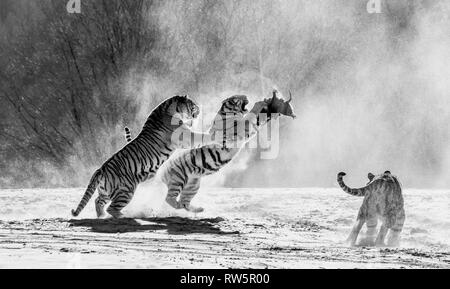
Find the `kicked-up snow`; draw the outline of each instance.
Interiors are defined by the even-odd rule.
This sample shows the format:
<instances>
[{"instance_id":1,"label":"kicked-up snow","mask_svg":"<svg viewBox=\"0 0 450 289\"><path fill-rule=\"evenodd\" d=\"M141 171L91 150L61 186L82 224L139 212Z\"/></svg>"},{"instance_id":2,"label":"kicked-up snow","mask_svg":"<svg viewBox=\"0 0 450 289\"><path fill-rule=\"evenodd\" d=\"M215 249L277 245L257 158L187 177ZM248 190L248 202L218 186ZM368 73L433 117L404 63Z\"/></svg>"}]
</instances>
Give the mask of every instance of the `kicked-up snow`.
<instances>
[{"instance_id":1,"label":"kicked-up snow","mask_svg":"<svg viewBox=\"0 0 450 289\"><path fill-rule=\"evenodd\" d=\"M70 210L76 207L85 189L46 189L0 190L0 268L219 268L440 268L450 268L450 190L404 190L405 208L407 217L402 234L402 242L400 248L350 247L344 242L351 229L362 199L350 196L336 188L284 189L280 188L256 189L202 188L193 201L194 205L205 207L205 212L196 215L183 211L175 211L164 203L165 187L155 184L145 184L139 188L132 202L123 212L128 218L119 220L95 218L94 197L77 219L71 217Z\"/></svg>"}]
</instances>

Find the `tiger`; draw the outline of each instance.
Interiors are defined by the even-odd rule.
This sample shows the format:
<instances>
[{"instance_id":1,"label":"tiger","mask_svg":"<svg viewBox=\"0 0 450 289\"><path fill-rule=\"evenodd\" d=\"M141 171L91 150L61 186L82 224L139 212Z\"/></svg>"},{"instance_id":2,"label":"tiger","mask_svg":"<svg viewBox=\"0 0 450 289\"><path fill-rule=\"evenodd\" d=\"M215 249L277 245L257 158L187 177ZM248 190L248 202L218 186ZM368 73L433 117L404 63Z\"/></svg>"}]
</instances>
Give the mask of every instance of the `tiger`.
<instances>
[{"instance_id":1,"label":"tiger","mask_svg":"<svg viewBox=\"0 0 450 289\"><path fill-rule=\"evenodd\" d=\"M198 213L205 211L202 207L196 207L191 204L192 199L197 193L200 187L201 177L213 174L217 172L231 161L241 150L244 146L258 131L257 122L257 114L268 105L263 101L259 102L250 113L247 113L246 106L249 102L245 95L236 95L226 99L217 114L214 122L209 132L218 136L222 139L222 145L209 145L187 151L173 159L172 158L162 172L162 180L167 186L168 190L166 198L166 202L175 209L184 209L189 212ZM242 136L239 131L238 124L242 124Z\"/></svg>"},{"instance_id":2,"label":"tiger","mask_svg":"<svg viewBox=\"0 0 450 289\"><path fill-rule=\"evenodd\" d=\"M354 196L362 196L364 199L359 211L356 222L347 240L351 246L355 245L359 233L365 222L367 229L367 240L368 245L385 246L385 237L390 229L387 246L398 246L400 242L400 236L405 220L404 200L402 194L402 187L397 177L392 175L390 171L385 171L384 173L376 176L370 172L368 175L369 182L365 187L356 189L350 188L346 186L343 180L344 172L340 172L337 176L338 185L347 193ZM376 237L376 231L379 218L382 223L378 234Z\"/></svg>"},{"instance_id":3,"label":"tiger","mask_svg":"<svg viewBox=\"0 0 450 289\"><path fill-rule=\"evenodd\" d=\"M187 95L181 96L177 95L162 102L151 112L138 136L127 144L104 163L100 168L95 171L83 196L76 209L71 211L74 217L78 216L98 188L98 196L95 201L97 217L101 218L105 216L104 206L111 200L106 212L114 218L124 217L121 211L131 200L139 183L153 178L160 167L177 148L184 148L191 147L191 143L186 141L173 139L172 135L175 130L182 130L201 140L200 144L212 142L209 134L194 132L184 123L196 119L200 112L199 106Z\"/></svg>"},{"instance_id":4,"label":"tiger","mask_svg":"<svg viewBox=\"0 0 450 289\"><path fill-rule=\"evenodd\" d=\"M242 148L256 133L258 129L256 125L258 113L267 107L267 102L262 101L257 103L250 113L244 116L247 111L246 106L249 102L246 95L235 95L224 100L215 118L213 125L208 132L212 135L217 132L222 144L216 144L208 145L186 151L170 160L163 169L161 177L162 182L168 187L166 202L175 209L184 209L190 212L197 213L204 212L203 208L194 206L190 204L192 199L197 193L200 187L200 181L202 176L210 175L218 171L226 165L239 153ZM236 127L239 121L243 126L244 134L239 136Z\"/></svg>"}]
</instances>

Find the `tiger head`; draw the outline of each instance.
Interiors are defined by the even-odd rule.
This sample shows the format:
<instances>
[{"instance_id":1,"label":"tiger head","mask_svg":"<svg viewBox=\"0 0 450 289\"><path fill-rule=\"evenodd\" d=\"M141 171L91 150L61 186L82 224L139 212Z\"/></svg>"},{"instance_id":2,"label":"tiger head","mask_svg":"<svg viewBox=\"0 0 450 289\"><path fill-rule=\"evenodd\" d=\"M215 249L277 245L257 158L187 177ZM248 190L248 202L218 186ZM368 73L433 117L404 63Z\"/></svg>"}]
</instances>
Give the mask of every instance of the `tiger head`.
<instances>
[{"instance_id":1,"label":"tiger head","mask_svg":"<svg viewBox=\"0 0 450 289\"><path fill-rule=\"evenodd\" d=\"M368 174L368 178L369 180L368 184L374 182L378 180L380 180L388 182L396 182L396 177L393 175L392 175L390 171L385 171L384 173L379 175L375 175L369 172Z\"/></svg>"},{"instance_id":2,"label":"tiger head","mask_svg":"<svg viewBox=\"0 0 450 289\"><path fill-rule=\"evenodd\" d=\"M247 111L246 106L249 102L246 95L234 95L224 100L218 112L215 117L212 125L209 131L210 134L215 135L214 138L220 142L220 138L223 142L225 148L226 146L226 142L232 139L235 140L239 131L235 130L236 124L236 120L244 118L242 117Z\"/></svg>"},{"instance_id":3,"label":"tiger head","mask_svg":"<svg viewBox=\"0 0 450 289\"><path fill-rule=\"evenodd\" d=\"M193 119L197 118L200 112L199 106L190 98L186 95L182 96L175 96L166 101L167 105L165 107L165 114L169 116L179 118L182 122L187 123L192 122Z\"/></svg>"},{"instance_id":4,"label":"tiger head","mask_svg":"<svg viewBox=\"0 0 450 289\"><path fill-rule=\"evenodd\" d=\"M219 113L223 115L227 114L231 114L246 113L247 111L246 106L249 102L247 96L243 95L235 95L225 99L222 103L222 105L219 111Z\"/></svg>"}]
</instances>

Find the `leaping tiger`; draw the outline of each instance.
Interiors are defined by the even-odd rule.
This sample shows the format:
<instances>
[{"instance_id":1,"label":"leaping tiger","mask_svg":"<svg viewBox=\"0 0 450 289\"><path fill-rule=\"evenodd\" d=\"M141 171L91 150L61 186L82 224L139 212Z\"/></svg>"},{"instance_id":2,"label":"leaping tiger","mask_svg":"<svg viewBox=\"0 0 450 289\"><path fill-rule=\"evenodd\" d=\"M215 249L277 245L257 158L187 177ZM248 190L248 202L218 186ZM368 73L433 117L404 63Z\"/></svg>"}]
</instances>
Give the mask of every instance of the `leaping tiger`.
<instances>
[{"instance_id":1,"label":"leaping tiger","mask_svg":"<svg viewBox=\"0 0 450 289\"><path fill-rule=\"evenodd\" d=\"M346 192L354 196L363 196L364 199L359 211L356 224L354 226L348 240L353 247L362 227L366 222L368 243L371 245L384 246L384 240L388 230L390 230L387 245L390 246L399 246L400 234L402 230L405 219L404 203L401 185L397 177L391 174L389 170L382 174L377 176L370 173L368 174L369 182L365 187L356 189L350 188L343 183L343 176L347 175L341 171L336 178L341 188ZM381 219L382 224L377 237L375 239L378 220Z\"/></svg>"},{"instance_id":2,"label":"leaping tiger","mask_svg":"<svg viewBox=\"0 0 450 289\"><path fill-rule=\"evenodd\" d=\"M256 103L250 113L247 113L246 105L249 103L246 95L237 95L230 97L223 101L209 132L212 135L220 136L222 140L222 144L207 145L200 148L189 150L169 160L169 162L162 171L162 180L168 187L166 202L176 209L184 209L191 212L198 213L204 210L200 207L195 207L191 205L191 201L199 190L201 177L212 174L218 171L231 161L240 151L247 141L256 135L259 126L263 125L264 121L258 118L260 112L264 111L267 113L278 113L289 116L295 117L290 101L286 102L276 96L277 91L274 91L272 99L268 99ZM127 131L126 133L127 140L130 137Z\"/></svg>"},{"instance_id":3,"label":"leaping tiger","mask_svg":"<svg viewBox=\"0 0 450 289\"><path fill-rule=\"evenodd\" d=\"M131 200L138 184L154 177L158 169L178 147L184 148L191 147L191 143L181 140L174 142L171 137L175 130L181 130L193 135L194 139L203 141L197 145L212 143L210 135L192 132L185 123L197 117L200 111L198 105L187 96L174 96L164 101L153 110L146 121L140 134L104 163L93 175L86 191L76 210L72 210L72 216L78 216L98 187L99 196L95 201L97 217L105 216L104 207L107 202L112 202L106 211L115 218L123 217L121 211Z\"/></svg>"},{"instance_id":4,"label":"leaping tiger","mask_svg":"<svg viewBox=\"0 0 450 289\"><path fill-rule=\"evenodd\" d=\"M166 202L175 209L184 209L191 212L198 213L203 211L203 208L191 205L191 201L198 191L200 187L201 177L215 173L226 165L238 154L245 143L255 136L257 131L256 124L257 120L256 115L264 108L268 105L263 101L257 103L250 113L243 115L247 112L246 105L249 103L247 97L243 95L237 95L224 100L209 133L221 137L223 141L221 145L209 145L187 151L173 159L169 160L168 164L164 169L162 173L162 181L167 185L168 191L166 198ZM242 131L238 132L240 124Z\"/></svg>"}]
</instances>

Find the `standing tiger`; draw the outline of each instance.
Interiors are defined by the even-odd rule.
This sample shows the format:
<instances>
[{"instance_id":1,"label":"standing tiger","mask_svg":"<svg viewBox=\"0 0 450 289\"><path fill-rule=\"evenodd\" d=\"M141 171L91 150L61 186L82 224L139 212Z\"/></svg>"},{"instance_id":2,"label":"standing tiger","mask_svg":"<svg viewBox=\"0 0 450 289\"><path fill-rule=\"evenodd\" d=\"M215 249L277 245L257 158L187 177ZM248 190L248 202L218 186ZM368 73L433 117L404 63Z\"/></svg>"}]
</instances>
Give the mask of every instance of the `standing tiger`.
<instances>
[{"instance_id":1,"label":"standing tiger","mask_svg":"<svg viewBox=\"0 0 450 289\"><path fill-rule=\"evenodd\" d=\"M115 218L123 217L121 211L131 200L138 184L154 177L158 169L178 147L190 147L190 140L173 141L172 135L175 130L181 130L205 142L210 141L209 134L193 133L184 122L191 121L198 116L200 111L198 106L187 96L175 96L164 101L153 110L146 121L140 134L104 163L93 175L86 191L76 210L72 210L72 216L78 216L98 187L99 196L95 201L96 211L99 218L105 216L104 207L108 201L112 202L106 211Z\"/></svg>"},{"instance_id":2,"label":"standing tiger","mask_svg":"<svg viewBox=\"0 0 450 289\"><path fill-rule=\"evenodd\" d=\"M370 245L384 246L384 239L389 229L390 231L387 244L389 246L399 246L400 234L402 230L405 219L404 202L402 194L402 189L397 177L387 171L382 174L377 176L370 173L368 174L369 182L365 187L356 189L350 188L343 183L343 176L347 175L341 171L336 178L341 188L347 193L354 196L363 196L364 200L358 214L357 221L353 228L348 240L352 246L354 246L362 226L366 223L367 229L367 237ZM382 224L377 237L376 230L379 218Z\"/></svg>"}]
</instances>

